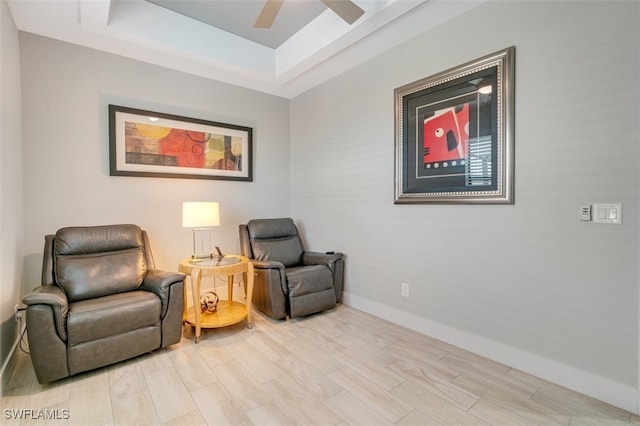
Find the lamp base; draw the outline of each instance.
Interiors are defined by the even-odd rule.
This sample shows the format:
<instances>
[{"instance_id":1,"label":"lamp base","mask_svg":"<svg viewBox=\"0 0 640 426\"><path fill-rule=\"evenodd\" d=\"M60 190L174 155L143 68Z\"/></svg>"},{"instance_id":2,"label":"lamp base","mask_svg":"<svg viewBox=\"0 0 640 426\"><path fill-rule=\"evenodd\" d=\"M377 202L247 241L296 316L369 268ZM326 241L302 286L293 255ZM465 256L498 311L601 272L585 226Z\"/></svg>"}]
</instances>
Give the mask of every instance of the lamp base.
<instances>
[{"instance_id":1,"label":"lamp base","mask_svg":"<svg viewBox=\"0 0 640 426\"><path fill-rule=\"evenodd\" d=\"M210 253L208 254L192 254L191 257L192 260L215 259L220 259L224 257L224 255L222 254L216 254Z\"/></svg>"},{"instance_id":2,"label":"lamp base","mask_svg":"<svg viewBox=\"0 0 640 426\"><path fill-rule=\"evenodd\" d=\"M205 259L222 259L226 256L221 252L219 246L215 246L215 251L216 249L217 255L212 252L208 254L204 253L200 254L196 254L195 251L195 243L194 246L194 254L191 255L192 262L193 262Z\"/></svg>"}]
</instances>

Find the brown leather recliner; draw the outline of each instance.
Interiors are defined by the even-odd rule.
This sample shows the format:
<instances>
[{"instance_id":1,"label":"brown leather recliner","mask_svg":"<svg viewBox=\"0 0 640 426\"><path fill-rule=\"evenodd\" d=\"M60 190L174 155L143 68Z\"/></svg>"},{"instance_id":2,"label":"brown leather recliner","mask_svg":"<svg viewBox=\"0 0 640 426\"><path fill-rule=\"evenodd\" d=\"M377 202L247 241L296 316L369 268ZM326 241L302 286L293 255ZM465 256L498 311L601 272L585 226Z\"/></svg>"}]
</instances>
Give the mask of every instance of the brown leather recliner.
<instances>
[{"instance_id":1,"label":"brown leather recliner","mask_svg":"<svg viewBox=\"0 0 640 426\"><path fill-rule=\"evenodd\" d=\"M239 233L241 254L253 260L255 275L252 303L261 311L275 319L304 316L335 307L341 301L344 263L343 253L324 253L307 251L295 225L293 220L289 218L279 219L255 219L239 226Z\"/></svg>"},{"instance_id":2,"label":"brown leather recliner","mask_svg":"<svg viewBox=\"0 0 640 426\"><path fill-rule=\"evenodd\" d=\"M178 343L182 333L183 290L185 274L156 270L147 234L136 225L109 225L103 226L62 228L54 235L45 235L42 284L22 299L26 307L27 329L31 357L36 376L40 383L45 383L111 364Z\"/></svg>"}]
</instances>

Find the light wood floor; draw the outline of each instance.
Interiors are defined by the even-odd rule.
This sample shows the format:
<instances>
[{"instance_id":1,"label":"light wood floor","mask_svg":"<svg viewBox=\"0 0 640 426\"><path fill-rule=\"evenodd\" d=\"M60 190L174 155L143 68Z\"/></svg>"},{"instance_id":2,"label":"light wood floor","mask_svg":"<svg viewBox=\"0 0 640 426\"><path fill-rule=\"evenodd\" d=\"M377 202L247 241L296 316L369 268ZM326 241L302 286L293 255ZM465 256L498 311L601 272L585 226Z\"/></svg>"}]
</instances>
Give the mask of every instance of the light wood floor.
<instances>
[{"instance_id":1,"label":"light wood floor","mask_svg":"<svg viewBox=\"0 0 640 426\"><path fill-rule=\"evenodd\" d=\"M255 312L255 327L249 330L242 325L204 332L199 344L194 344L192 329L186 327L180 344L132 360L43 386L36 382L28 355L23 354L1 400L0 424L145 425L441 425L640 425L640 417L436 340L386 322L345 306L339 306L336 310L294 321L273 321ZM21 422L6 416L10 409L50 410L67 419L47 421L41 419Z\"/></svg>"}]
</instances>

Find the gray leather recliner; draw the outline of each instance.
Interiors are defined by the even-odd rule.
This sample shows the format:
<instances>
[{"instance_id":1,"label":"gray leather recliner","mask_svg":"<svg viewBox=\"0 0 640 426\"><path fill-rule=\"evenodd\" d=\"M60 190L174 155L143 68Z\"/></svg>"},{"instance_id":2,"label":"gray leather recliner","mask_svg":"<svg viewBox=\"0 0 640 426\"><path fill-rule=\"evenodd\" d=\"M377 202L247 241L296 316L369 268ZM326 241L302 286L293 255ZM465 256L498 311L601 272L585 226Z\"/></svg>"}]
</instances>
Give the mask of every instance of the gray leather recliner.
<instances>
[{"instance_id":1,"label":"gray leather recliner","mask_svg":"<svg viewBox=\"0 0 640 426\"><path fill-rule=\"evenodd\" d=\"M255 276L252 304L266 314L275 319L304 316L335 307L341 301L344 265L343 253L324 253L307 251L295 225L293 220L289 218L280 219L255 219L239 226L241 254L251 259L254 266Z\"/></svg>"},{"instance_id":2,"label":"gray leather recliner","mask_svg":"<svg viewBox=\"0 0 640 426\"><path fill-rule=\"evenodd\" d=\"M55 235L45 236L42 276L42 284L22 299L26 306L27 332L32 362L38 382L45 383L118 362L180 342L182 331L183 292L185 274L156 270L147 234L136 225L109 225L105 226L61 228Z\"/></svg>"}]
</instances>

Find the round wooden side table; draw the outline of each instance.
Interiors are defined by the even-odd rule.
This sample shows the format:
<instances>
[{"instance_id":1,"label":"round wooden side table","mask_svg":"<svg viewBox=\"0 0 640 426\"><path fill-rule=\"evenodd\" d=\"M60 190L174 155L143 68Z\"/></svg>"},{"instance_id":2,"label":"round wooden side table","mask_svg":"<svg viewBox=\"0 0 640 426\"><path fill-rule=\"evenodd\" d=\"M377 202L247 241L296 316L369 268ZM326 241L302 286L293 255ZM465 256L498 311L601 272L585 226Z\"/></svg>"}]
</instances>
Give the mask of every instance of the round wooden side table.
<instances>
[{"instance_id":1,"label":"round wooden side table","mask_svg":"<svg viewBox=\"0 0 640 426\"><path fill-rule=\"evenodd\" d=\"M186 259L180 262L178 270L190 276L193 305L188 305L187 287L185 285L183 295L184 299L183 322L195 326L195 343L199 342L202 328L215 328L228 326L237 323L246 319L248 327L252 329L251 314L251 306L254 278L254 268L252 263L247 257L236 255L226 255L222 259L206 259L198 260ZM214 277L226 275L228 288L227 300L218 300L216 312L200 311L201 282L203 277ZM238 302L233 300L233 288L234 274L243 274L246 297L245 303Z\"/></svg>"}]
</instances>

